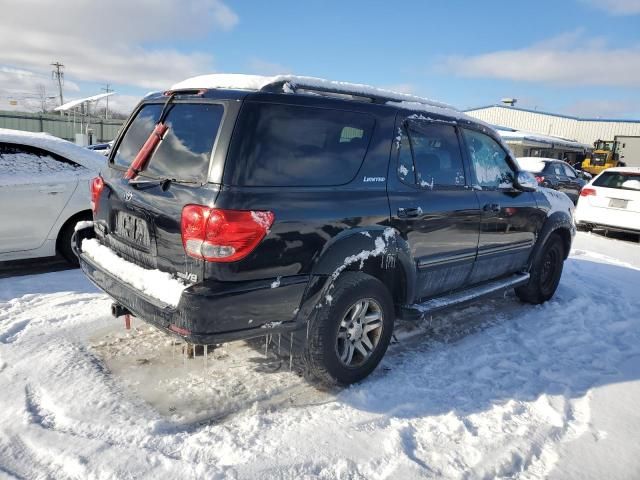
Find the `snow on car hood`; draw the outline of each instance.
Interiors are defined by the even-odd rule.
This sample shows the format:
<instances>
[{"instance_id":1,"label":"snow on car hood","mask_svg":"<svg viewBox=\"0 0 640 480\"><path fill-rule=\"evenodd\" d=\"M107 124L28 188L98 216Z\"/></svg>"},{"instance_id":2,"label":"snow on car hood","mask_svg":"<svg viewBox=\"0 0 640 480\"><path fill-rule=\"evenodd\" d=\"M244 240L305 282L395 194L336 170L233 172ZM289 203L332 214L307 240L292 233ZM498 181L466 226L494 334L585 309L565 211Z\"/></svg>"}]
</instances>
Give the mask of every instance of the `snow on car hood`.
<instances>
[{"instance_id":1,"label":"snow on car hood","mask_svg":"<svg viewBox=\"0 0 640 480\"><path fill-rule=\"evenodd\" d=\"M105 166L105 157L98 153L78 146L70 142L46 133L27 132L23 131L0 128L0 142L10 143L30 146L40 148L52 152L77 163L97 173Z\"/></svg>"}]
</instances>

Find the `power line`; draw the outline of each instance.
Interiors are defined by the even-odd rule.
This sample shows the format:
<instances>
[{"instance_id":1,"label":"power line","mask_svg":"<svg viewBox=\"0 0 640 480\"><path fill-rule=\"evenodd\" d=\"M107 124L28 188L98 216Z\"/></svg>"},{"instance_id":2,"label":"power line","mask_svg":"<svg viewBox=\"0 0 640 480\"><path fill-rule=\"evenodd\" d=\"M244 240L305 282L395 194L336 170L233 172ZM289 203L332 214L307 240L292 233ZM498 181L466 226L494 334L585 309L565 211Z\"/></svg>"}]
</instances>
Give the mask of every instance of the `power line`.
<instances>
[{"instance_id":1,"label":"power line","mask_svg":"<svg viewBox=\"0 0 640 480\"><path fill-rule=\"evenodd\" d=\"M56 61L50 65L56 68L52 72L52 77L57 80L59 89L60 106L64 104L62 86L64 82L64 73L61 68L64 68L64 65ZM60 114L63 115L63 113L61 110Z\"/></svg>"}]
</instances>

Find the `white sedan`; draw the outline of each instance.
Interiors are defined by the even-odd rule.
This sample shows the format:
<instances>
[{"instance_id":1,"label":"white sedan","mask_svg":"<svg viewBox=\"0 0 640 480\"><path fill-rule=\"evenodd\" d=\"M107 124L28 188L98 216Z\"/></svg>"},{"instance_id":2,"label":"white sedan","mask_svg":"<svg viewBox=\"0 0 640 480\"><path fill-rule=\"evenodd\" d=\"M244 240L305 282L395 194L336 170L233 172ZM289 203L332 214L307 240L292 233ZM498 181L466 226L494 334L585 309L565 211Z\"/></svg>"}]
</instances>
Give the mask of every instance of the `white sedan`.
<instances>
[{"instance_id":1,"label":"white sedan","mask_svg":"<svg viewBox=\"0 0 640 480\"><path fill-rule=\"evenodd\" d=\"M640 234L640 167L619 167L605 170L582 188L575 213L576 226L583 229L600 228L615 231L622 231Z\"/></svg>"},{"instance_id":2,"label":"white sedan","mask_svg":"<svg viewBox=\"0 0 640 480\"><path fill-rule=\"evenodd\" d=\"M52 256L59 252L73 264L77 261L71 250L70 238L77 222L92 219L89 182L105 164L104 156L48 134L0 129L0 261Z\"/></svg>"}]
</instances>

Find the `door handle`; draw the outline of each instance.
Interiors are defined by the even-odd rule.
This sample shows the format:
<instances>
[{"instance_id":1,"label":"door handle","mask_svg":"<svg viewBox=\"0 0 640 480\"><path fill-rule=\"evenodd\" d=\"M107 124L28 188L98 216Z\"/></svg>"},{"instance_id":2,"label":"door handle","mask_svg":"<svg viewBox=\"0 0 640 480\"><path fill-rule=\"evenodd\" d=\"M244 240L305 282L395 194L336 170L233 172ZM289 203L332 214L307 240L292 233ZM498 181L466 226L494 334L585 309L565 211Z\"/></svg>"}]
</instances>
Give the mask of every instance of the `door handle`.
<instances>
[{"instance_id":1,"label":"door handle","mask_svg":"<svg viewBox=\"0 0 640 480\"><path fill-rule=\"evenodd\" d=\"M498 204L496 203L493 203L489 204L485 204L483 207L483 211L488 212L496 212L494 213L500 212L501 208L502 207Z\"/></svg>"},{"instance_id":2,"label":"door handle","mask_svg":"<svg viewBox=\"0 0 640 480\"><path fill-rule=\"evenodd\" d=\"M412 218L417 217L422 214L422 209L419 207L411 207L409 208L398 208L398 217L401 218Z\"/></svg>"}]
</instances>

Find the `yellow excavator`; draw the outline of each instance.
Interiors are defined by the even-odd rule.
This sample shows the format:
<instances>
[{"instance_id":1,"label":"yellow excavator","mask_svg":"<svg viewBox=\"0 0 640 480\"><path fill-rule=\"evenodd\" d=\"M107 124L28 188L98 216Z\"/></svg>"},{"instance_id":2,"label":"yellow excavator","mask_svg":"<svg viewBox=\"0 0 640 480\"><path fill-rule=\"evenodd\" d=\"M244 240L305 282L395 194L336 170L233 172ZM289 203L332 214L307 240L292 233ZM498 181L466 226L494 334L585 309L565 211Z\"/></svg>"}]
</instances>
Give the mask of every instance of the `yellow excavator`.
<instances>
[{"instance_id":1,"label":"yellow excavator","mask_svg":"<svg viewBox=\"0 0 640 480\"><path fill-rule=\"evenodd\" d=\"M616 151L618 142L614 140L610 141L597 140L594 144L594 151L582 162L582 170L587 172L595 176L602 172L604 169L621 166L622 162L619 161L618 154Z\"/></svg>"}]
</instances>

